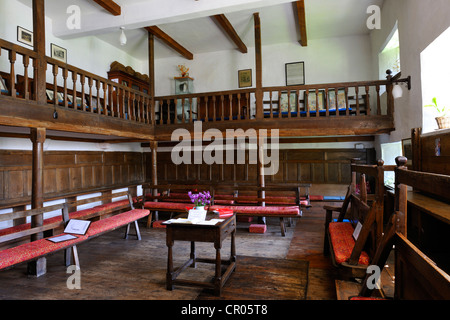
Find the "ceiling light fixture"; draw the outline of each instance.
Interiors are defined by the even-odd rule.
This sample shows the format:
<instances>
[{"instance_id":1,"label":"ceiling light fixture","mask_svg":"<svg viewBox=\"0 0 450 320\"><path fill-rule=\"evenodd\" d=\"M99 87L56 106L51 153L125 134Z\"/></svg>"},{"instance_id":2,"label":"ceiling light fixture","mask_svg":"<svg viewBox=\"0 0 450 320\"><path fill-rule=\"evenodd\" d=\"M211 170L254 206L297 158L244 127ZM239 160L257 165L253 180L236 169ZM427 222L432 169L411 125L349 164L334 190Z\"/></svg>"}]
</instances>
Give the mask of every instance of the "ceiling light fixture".
<instances>
[{"instance_id":1,"label":"ceiling light fixture","mask_svg":"<svg viewBox=\"0 0 450 320\"><path fill-rule=\"evenodd\" d=\"M125 28L124 27L120 27L121 31L121 34L119 40L120 38L120 43L122 46L126 45L127 41L126 34L125 36L124 30Z\"/></svg>"}]
</instances>

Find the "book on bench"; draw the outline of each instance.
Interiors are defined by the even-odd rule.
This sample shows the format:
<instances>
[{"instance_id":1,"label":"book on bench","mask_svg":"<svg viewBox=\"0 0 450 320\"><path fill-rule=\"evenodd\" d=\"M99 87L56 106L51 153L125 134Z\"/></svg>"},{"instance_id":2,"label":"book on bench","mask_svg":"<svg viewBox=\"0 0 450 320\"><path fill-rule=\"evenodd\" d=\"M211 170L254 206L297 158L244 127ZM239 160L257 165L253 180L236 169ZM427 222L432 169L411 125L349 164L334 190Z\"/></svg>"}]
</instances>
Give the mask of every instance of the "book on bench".
<instances>
[{"instance_id":1,"label":"book on bench","mask_svg":"<svg viewBox=\"0 0 450 320\"><path fill-rule=\"evenodd\" d=\"M48 240L56 243L59 242L70 240L77 238L78 237L73 234L84 235L85 235L90 225L91 221L87 220L70 219L64 230L64 234L51 238L48 239Z\"/></svg>"}]
</instances>

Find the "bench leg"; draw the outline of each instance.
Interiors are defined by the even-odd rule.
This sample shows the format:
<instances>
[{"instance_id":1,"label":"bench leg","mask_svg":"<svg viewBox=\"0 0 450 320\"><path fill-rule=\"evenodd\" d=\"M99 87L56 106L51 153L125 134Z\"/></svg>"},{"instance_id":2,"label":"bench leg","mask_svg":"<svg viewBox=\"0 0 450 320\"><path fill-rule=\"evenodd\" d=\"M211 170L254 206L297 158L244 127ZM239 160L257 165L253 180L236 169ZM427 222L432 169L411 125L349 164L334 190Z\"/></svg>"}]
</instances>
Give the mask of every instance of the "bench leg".
<instances>
[{"instance_id":1,"label":"bench leg","mask_svg":"<svg viewBox=\"0 0 450 320\"><path fill-rule=\"evenodd\" d=\"M140 229L139 231L138 220L134 221L135 230L136 232L135 236L137 237L137 240L141 240ZM131 223L127 225L125 234L124 239L128 239L128 237L130 234L130 229Z\"/></svg>"},{"instance_id":2,"label":"bench leg","mask_svg":"<svg viewBox=\"0 0 450 320\"><path fill-rule=\"evenodd\" d=\"M283 237L285 236L286 232L286 228L285 224L284 219L283 217L280 217L280 221L281 233Z\"/></svg>"},{"instance_id":3,"label":"bench leg","mask_svg":"<svg viewBox=\"0 0 450 320\"><path fill-rule=\"evenodd\" d=\"M77 248L78 247L74 246L70 248L64 250L65 262L65 266L67 267L71 265L73 259L73 264L79 269L80 269L80 265L79 260Z\"/></svg>"}]
</instances>

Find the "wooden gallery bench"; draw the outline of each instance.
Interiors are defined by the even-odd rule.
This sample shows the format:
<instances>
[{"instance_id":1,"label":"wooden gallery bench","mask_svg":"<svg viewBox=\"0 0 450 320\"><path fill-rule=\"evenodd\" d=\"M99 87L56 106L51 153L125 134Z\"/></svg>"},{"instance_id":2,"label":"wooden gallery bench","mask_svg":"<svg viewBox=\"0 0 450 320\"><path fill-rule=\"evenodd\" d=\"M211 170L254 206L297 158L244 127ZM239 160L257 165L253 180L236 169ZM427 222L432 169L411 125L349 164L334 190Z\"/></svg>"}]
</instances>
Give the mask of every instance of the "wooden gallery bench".
<instances>
[{"instance_id":1,"label":"wooden gallery bench","mask_svg":"<svg viewBox=\"0 0 450 320\"><path fill-rule=\"evenodd\" d=\"M396 162L398 166L395 171L395 177L396 183L394 212L385 231L383 238L378 247L372 262L382 270L392 249L395 248L395 282L394 299L405 300L450 300L450 282L449 265L441 265L429 257L426 252L430 250L435 250L440 245L429 248L425 247L419 250L418 245L408 238L408 199L417 196L428 200L423 203L429 208L427 213L434 216L444 224L450 224L450 176L416 171L410 171L406 169L406 157L397 157ZM371 297L374 290L367 286L370 275L367 275L362 284L358 297ZM447 257L450 253L446 244L441 244L445 251L441 253ZM408 186L413 188L413 191L407 191Z\"/></svg>"},{"instance_id":2,"label":"wooden gallery bench","mask_svg":"<svg viewBox=\"0 0 450 320\"><path fill-rule=\"evenodd\" d=\"M352 164L352 184L350 185L346 196L341 207L325 206L326 214L325 222L324 255L330 255L333 265L337 267L344 278L364 278L367 267L370 263L371 259L382 236L383 228L384 171L383 161L379 160L376 166ZM367 195L367 189L362 187L357 194L355 189L356 173L360 173L360 186L366 186L366 175L371 176L375 179L375 194ZM339 212L337 220L333 222L333 212ZM360 229L359 234L354 236L355 228Z\"/></svg>"},{"instance_id":3,"label":"wooden gallery bench","mask_svg":"<svg viewBox=\"0 0 450 320\"><path fill-rule=\"evenodd\" d=\"M139 229L136 221L147 216L151 212L143 209L134 209L132 197L127 193L117 193L112 196L127 195L126 204L122 201L104 204L91 208L69 213L69 204L65 203L41 208L9 213L0 215L0 221L16 220L30 217L32 222L0 230L0 270L10 268L21 263L34 261L61 250L65 250L65 262L67 266L71 264L71 258L79 268L79 262L76 245L105 233L127 225L125 237L128 238L130 224L134 223L136 228L136 237L140 239ZM54 243L48 239L60 234L70 219L93 219L92 218L101 219L93 221L85 235L77 235L77 239ZM43 217L43 213L61 211L58 215L44 220L40 223L34 223L34 217ZM45 269L40 268L32 269L33 264L29 264L28 273L39 276L45 274ZM104 196L81 200L79 204L84 204L101 200ZM101 214L110 213L119 208L124 210L120 213L103 218Z\"/></svg>"},{"instance_id":4,"label":"wooden gallery bench","mask_svg":"<svg viewBox=\"0 0 450 320\"><path fill-rule=\"evenodd\" d=\"M296 187L266 187L264 188L252 187L239 188L234 186L223 187L196 185L143 185L143 207L152 211L181 212L186 212L188 207L192 207L192 203L187 195L187 191L198 192L209 191L212 196L210 210L231 209L237 216L266 217L275 217L280 218L281 233L284 237L286 232L285 218L299 218L302 214L302 205L309 207L309 200L302 200L304 204L301 204L300 198L300 188ZM237 196L240 188L248 191L257 191L261 192L272 191L284 191L289 190L294 192L298 195L288 199L283 197L261 198L257 196L247 196L243 197ZM265 206L264 202L270 200L270 206ZM223 193L224 189L227 189L228 193ZM216 193L219 189L222 193ZM151 194L158 194L155 197Z\"/></svg>"}]
</instances>

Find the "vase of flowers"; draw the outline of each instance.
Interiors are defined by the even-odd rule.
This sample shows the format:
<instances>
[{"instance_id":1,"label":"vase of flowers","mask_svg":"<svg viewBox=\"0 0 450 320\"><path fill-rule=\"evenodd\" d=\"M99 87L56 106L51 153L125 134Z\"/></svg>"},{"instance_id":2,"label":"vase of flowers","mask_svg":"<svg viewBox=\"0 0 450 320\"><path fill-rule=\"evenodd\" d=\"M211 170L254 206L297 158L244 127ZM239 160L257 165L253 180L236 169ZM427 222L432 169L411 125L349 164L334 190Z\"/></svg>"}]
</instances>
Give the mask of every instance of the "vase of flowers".
<instances>
[{"instance_id":1,"label":"vase of flowers","mask_svg":"<svg viewBox=\"0 0 450 320\"><path fill-rule=\"evenodd\" d=\"M195 194L190 191L189 190L188 194L191 200L194 204L195 205L195 209L200 210L204 210L204 208L205 206L210 204L210 202L211 196L209 191L201 192L200 192L197 194Z\"/></svg>"}]
</instances>

